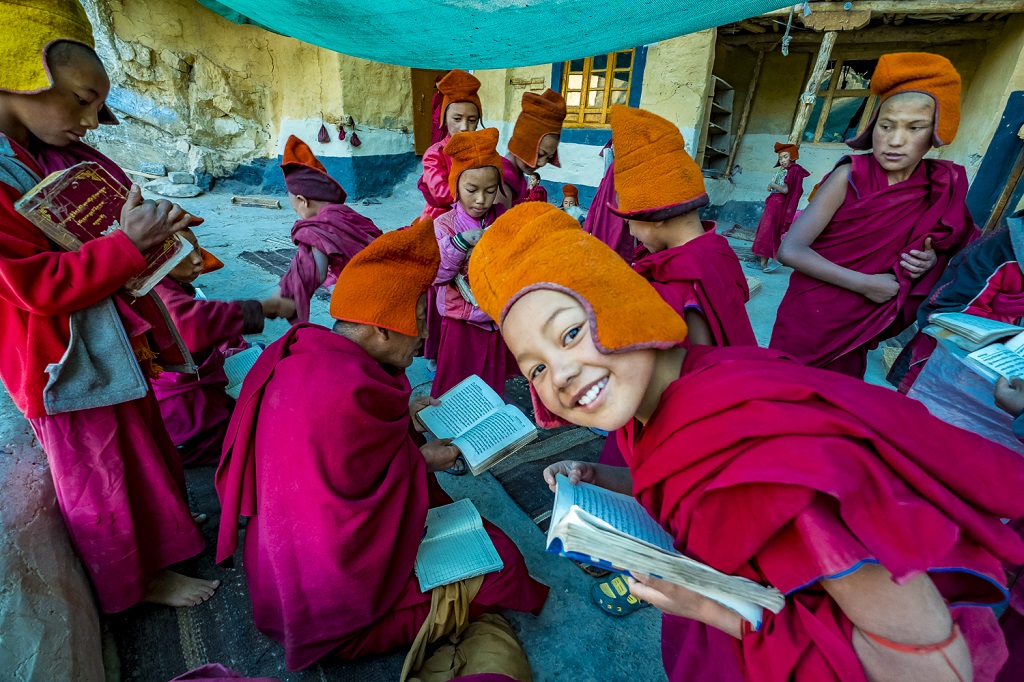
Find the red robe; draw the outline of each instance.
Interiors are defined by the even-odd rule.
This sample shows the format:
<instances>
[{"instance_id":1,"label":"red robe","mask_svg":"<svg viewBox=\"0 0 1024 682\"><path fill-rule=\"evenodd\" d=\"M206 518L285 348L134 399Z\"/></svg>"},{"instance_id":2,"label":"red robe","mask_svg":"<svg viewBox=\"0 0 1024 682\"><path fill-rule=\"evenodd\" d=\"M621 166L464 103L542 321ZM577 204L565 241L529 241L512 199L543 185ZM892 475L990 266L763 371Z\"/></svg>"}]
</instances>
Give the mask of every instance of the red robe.
<instances>
[{"instance_id":1,"label":"red robe","mask_svg":"<svg viewBox=\"0 0 1024 682\"><path fill-rule=\"evenodd\" d=\"M297 221L292 228L291 236L298 249L279 285L282 296L294 300L297 314L291 323L309 322L311 296L321 285L321 280L313 253L314 248L329 258L327 276L322 285L330 289L341 271L355 255L382 233L372 221L344 204L331 204L322 208L317 216Z\"/></svg>"},{"instance_id":2,"label":"red robe","mask_svg":"<svg viewBox=\"0 0 1024 682\"><path fill-rule=\"evenodd\" d=\"M770 345L810 366L821 367L860 377L865 373L867 350L886 338L898 334L913 322L918 307L941 276L949 259L979 234L965 203L968 182L964 168L949 161L924 159L906 181L891 186L872 153L845 157L839 164L850 164L850 180L845 201L828 225L811 246L817 253L835 264L867 274L895 273L900 286L898 295L884 304L877 304L858 293L794 272L779 308ZM900 265L900 255L911 249L923 249L926 237L931 237L938 259L936 266L914 281Z\"/></svg>"},{"instance_id":3,"label":"red robe","mask_svg":"<svg viewBox=\"0 0 1024 682\"><path fill-rule=\"evenodd\" d=\"M999 520L1024 515L1024 460L1011 451L932 417L923 406L894 392L859 381L799 365L768 350L697 348L688 353L679 379L669 386L643 432L630 423L620 432L638 501L674 536L679 550L720 570L777 587L787 595L786 607L776 616L767 612L762 629L709 654L708 666L721 667L728 648L746 680L865 680L851 643L852 623L817 585L821 579L843 575L868 562L881 563L899 583L927 570L951 606L971 649L976 680L991 680L1007 654L991 609L968 607L1006 602L1004 566L1024 563L1024 543ZM682 652L689 659L700 658L699 651ZM969 453L969 475L964 475L965 453ZM679 621L701 630L701 623ZM684 669L673 679L686 679Z\"/></svg>"},{"instance_id":4,"label":"red robe","mask_svg":"<svg viewBox=\"0 0 1024 682\"><path fill-rule=\"evenodd\" d=\"M231 422L215 484L223 507L216 560L231 558L238 544L238 515L250 516L245 532L244 559L256 627L283 645L289 669L301 669L332 653L345 659L377 654L410 644L429 610L431 595L421 593L413 569L428 507L449 501L426 470L424 459L410 431L409 401L411 389L404 374L389 373L353 341L315 325L297 325L265 350L247 377ZM539 612L548 589L532 580L515 545L494 526L487 529L504 561L504 570L487 576L470 614L506 609Z\"/></svg>"},{"instance_id":5,"label":"red robe","mask_svg":"<svg viewBox=\"0 0 1024 682\"><path fill-rule=\"evenodd\" d=\"M107 614L124 610L139 602L156 572L198 554L205 544L188 508L180 459L165 429L153 394L126 403L47 416L42 398L46 363L59 361L69 340L69 314L113 295L129 338L146 335L154 351L174 344L155 304L147 298L133 299L117 292L126 280L144 268L143 257L122 232L91 241L74 253L58 249L14 211L12 203L20 193L0 184L0 318L7 350L0 361L0 375L19 408L26 414L47 456L59 506L73 545L95 588L101 610ZM123 183L130 184L127 176L109 159L81 142L59 149L36 143L30 152L12 144L17 157L42 176L87 160L98 162Z\"/></svg>"},{"instance_id":6,"label":"red robe","mask_svg":"<svg viewBox=\"0 0 1024 682\"><path fill-rule=\"evenodd\" d=\"M231 301L195 300L195 288L166 278L155 287L198 367L197 374L164 371L151 382L168 432L185 466L213 465L219 462L224 434L235 401L224 392L228 381L223 368L226 353L234 349L243 349L248 346L241 334L262 333L264 325L261 303L253 300Z\"/></svg>"},{"instance_id":7,"label":"red robe","mask_svg":"<svg viewBox=\"0 0 1024 682\"><path fill-rule=\"evenodd\" d=\"M596 193L583 225L583 229L588 233L596 237L615 251L628 263L632 263L636 244L635 240L630 233L625 220L611 212L608 205L616 203L616 193L614 183L614 162L609 165Z\"/></svg>"},{"instance_id":8,"label":"red robe","mask_svg":"<svg viewBox=\"0 0 1024 682\"><path fill-rule=\"evenodd\" d=\"M776 258L782 239L792 224L803 192L803 180L810 175L801 165L794 163L787 170L784 182L789 191L785 194L771 191L765 202L765 208L762 214L751 250L754 255L766 258Z\"/></svg>"},{"instance_id":9,"label":"red robe","mask_svg":"<svg viewBox=\"0 0 1024 682\"><path fill-rule=\"evenodd\" d=\"M548 202L548 192L543 186L538 184L528 190L526 201L537 202Z\"/></svg>"},{"instance_id":10,"label":"red robe","mask_svg":"<svg viewBox=\"0 0 1024 682\"><path fill-rule=\"evenodd\" d=\"M528 181L525 175L517 166L514 162L503 156L502 161L502 178L506 188L510 191L510 204L509 208L516 206L526 201L529 190L528 185ZM503 188L502 193L506 192Z\"/></svg>"}]
</instances>

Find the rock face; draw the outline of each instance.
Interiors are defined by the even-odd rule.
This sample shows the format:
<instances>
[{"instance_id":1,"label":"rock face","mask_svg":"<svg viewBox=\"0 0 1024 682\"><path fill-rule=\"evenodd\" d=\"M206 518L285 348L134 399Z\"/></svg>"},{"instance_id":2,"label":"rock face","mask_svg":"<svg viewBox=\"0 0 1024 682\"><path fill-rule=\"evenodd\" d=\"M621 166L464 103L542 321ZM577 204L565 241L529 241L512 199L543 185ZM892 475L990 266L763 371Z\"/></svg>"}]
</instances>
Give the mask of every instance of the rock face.
<instances>
[{"instance_id":1,"label":"rock face","mask_svg":"<svg viewBox=\"0 0 1024 682\"><path fill-rule=\"evenodd\" d=\"M6 392L0 392L0 475L0 640L0 677L21 682L48 682L52 680L75 680L81 682L102 682L104 678L99 617L88 579L72 548L57 504L52 480L44 454L35 441L28 423L17 411Z\"/></svg>"},{"instance_id":2,"label":"rock face","mask_svg":"<svg viewBox=\"0 0 1024 682\"><path fill-rule=\"evenodd\" d=\"M192 174L185 172L177 172L173 171L167 174L167 177L170 182L175 184L184 185L195 184L195 178Z\"/></svg>"},{"instance_id":3,"label":"rock face","mask_svg":"<svg viewBox=\"0 0 1024 682\"><path fill-rule=\"evenodd\" d=\"M155 193L166 197L179 198L189 198L197 196L201 194L203 190L199 186L192 184L177 184L169 179L157 179L146 183L142 188L146 191Z\"/></svg>"},{"instance_id":4,"label":"rock face","mask_svg":"<svg viewBox=\"0 0 1024 682\"><path fill-rule=\"evenodd\" d=\"M141 162L139 165L138 170L143 173L160 176L164 176L166 173L166 169L163 164L155 162Z\"/></svg>"}]
</instances>

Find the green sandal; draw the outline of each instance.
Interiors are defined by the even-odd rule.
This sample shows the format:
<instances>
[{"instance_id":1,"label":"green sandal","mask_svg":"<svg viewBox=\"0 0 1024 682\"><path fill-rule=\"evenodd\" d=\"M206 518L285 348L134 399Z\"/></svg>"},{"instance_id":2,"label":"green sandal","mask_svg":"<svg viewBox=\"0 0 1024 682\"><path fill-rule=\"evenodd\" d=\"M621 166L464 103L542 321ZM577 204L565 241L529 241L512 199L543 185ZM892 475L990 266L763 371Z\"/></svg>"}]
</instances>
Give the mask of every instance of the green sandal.
<instances>
[{"instance_id":1,"label":"green sandal","mask_svg":"<svg viewBox=\"0 0 1024 682\"><path fill-rule=\"evenodd\" d=\"M643 602L630 593L628 586L623 576L617 574L608 580L596 583L591 587L591 596L593 601L603 612L616 617L626 616L641 608L650 605Z\"/></svg>"}]
</instances>

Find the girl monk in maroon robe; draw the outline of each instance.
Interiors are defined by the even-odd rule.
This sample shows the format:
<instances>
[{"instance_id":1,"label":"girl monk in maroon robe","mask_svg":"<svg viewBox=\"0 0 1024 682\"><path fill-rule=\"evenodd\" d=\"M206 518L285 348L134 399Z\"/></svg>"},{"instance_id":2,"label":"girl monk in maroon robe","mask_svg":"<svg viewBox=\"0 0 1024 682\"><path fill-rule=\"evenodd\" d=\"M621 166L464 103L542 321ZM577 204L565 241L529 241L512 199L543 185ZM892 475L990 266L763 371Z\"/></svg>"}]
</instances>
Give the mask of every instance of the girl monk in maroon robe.
<instances>
[{"instance_id":1,"label":"girl monk in maroon robe","mask_svg":"<svg viewBox=\"0 0 1024 682\"><path fill-rule=\"evenodd\" d=\"M507 208L526 202L529 193L527 176L549 163L559 168L558 147L562 128L566 115L566 102L560 94L549 88L540 94L526 91L522 98L522 109L513 129L513 134L508 143L508 152L503 159L502 173L504 185L499 201Z\"/></svg>"},{"instance_id":2,"label":"girl monk in maroon robe","mask_svg":"<svg viewBox=\"0 0 1024 682\"><path fill-rule=\"evenodd\" d=\"M779 309L770 345L808 365L829 369L859 378L865 374L868 350L884 339L897 335L913 322L918 307L937 282L950 258L979 234L965 203L968 184L965 168L949 161L923 158L930 149L952 142L959 124L960 77L945 57L922 53L885 54L878 62L870 86L882 103L863 134L847 142L853 149L870 149L871 153L844 157L823 182L814 199L796 220L779 249L779 261L795 269Z\"/></svg>"},{"instance_id":3,"label":"girl monk in maroon robe","mask_svg":"<svg viewBox=\"0 0 1024 682\"><path fill-rule=\"evenodd\" d=\"M778 170L768 186L769 192L752 247L753 254L761 258L762 270L767 273L777 270L780 264L775 260L783 237L789 229L794 219L803 191L803 180L810 174L796 162L799 157L799 150L796 145L784 143L775 143L774 148L778 158L776 166Z\"/></svg>"},{"instance_id":4,"label":"girl monk in maroon robe","mask_svg":"<svg viewBox=\"0 0 1024 682\"><path fill-rule=\"evenodd\" d=\"M177 607L197 604L211 597L219 582L186 577L169 568L199 553L205 545L189 511L180 459L164 427L147 380L161 366L191 367L187 351L164 318L157 297L128 295L121 287L147 266L142 253L197 220L175 204L142 200L141 193L112 161L79 140L101 123L117 123L105 103L111 84L95 51L89 18L77 0L53 0L45 12L22 2L0 2L0 60L6 66L0 70L0 320L5 348L0 357L0 377L19 409L30 421L49 462L59 506L74 547L95 588L102 612L120 612L143 600ZM120 228L69 253L53 243L14 210L13 203L43 177L83 161L98 162L124 185L128 198L119 220Z\"/></svg>"},{"instance_id":5,"label":"girl monk in maroon robe","mask_svg":"<svg viewBox=\"0 0 1024 682\"><path fill-rule=\"evenodd\" d=\"M347 659L378 654L411 644L430 611L432 594L421 592L413 568L428 508L450 502L431 473L453 467L459 450L443 440L424 444L410 417L431 399L418 399L410 409L411 388L405 374L425 335L426 291L435 277L440 262L432 222L425 218L410 228L387 233L357 255L341 274L331 299L331 315L338 321L332 330L311 324L297 325L264 351L247 377L231 420L216 484L223 510L216 560L231 558L238 544L239 515L247 516L243 554L256 627L283 645L288 668L300 670L329 655ZM497 527L484 524L504 562L503 570L488 574L470 607L470 618L507 609L539 613L548 589L530 578L518 548Z\"/></svg>"},{"instance_id":6,"label":"girl monk in maroon robe","mask_svg":"<svg viewBox=\"0 0 1024 682\"><path fill-rule=\"evenodd\" d=\"M299 217L290 234L297 250L279 285L279 295L271 300L279 315L294 323L309 322L311 297L320 286L331 287L349 260L382 233L372 221L345 204L347 195L343 187L331 177L306 143L293 135L286 142L282 167L291 205Z\"/></svg>"},{"instance_id":7,"label":"girl monk in maroon robe","mask_svg":"<svg viewBox=\"0 0 1024 682\"><path fill-rule=\"evenodd\" d=\"M672 680L730 680L865 681L870 679L991 680L1008 656L991 607L1006 602L1004 565L1024 562L1024 543L999 520L1024 513L1024 463L1016 453L934 418L920 404L881 387L800 365L774 351L749 347L683 349L687 326L647 283L558 209L529 203L505 213L483 237L469 262L480 306L496 320L530 385L539 419L617 431L629 469L566 461L544 471L550 486L556 473L633 495L675 539L676 549L721 571L778 588L787 598L780 613L764 612L759 630L729 608L684 588L644 576L629 580L634 595L681 619L663 630L663 661ZM965 452L971 453L970 476L963 475Z\"/></svg>"}]
</instances>

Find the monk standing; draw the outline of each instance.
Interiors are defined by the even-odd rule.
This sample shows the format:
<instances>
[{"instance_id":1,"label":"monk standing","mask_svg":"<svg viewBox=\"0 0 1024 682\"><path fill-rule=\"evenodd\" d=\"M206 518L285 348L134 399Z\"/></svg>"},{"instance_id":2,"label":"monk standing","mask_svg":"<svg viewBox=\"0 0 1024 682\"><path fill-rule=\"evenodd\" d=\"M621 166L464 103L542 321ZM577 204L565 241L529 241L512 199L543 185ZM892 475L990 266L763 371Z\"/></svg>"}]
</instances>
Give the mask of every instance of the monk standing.
<instances>
[{"instance_id":1,"label":"monk standing","mask_svg":"<svg viewBox=\"0 0 1024 682\"><path fill-rule=\"evenodd\" d=\"M872 149L871 153L844 157L822 183L813 201L794 223L779 250L779 261L796 269L779 309L770 346L793 356L808 365L837 371L860 378L865 374L868 350L882 340L898 334L912 323L918 307L937 282L950 258L979 234L965 204L968 182L964 167L946 160L923 159L928 150L953 141L960 118L960 77L945 57L922 53L887 54L879 60L871 81L871 91L880 97L881 105L864 132L847 143L854 149Z\"/></svg>"},{"instance_id":2,"label":"monk standing","mask_svg":"<svg viewBox=\"0 0 1024 682\"><path fill-rule=\"evenodd\" d=\"M459 450L440 440L425 444L414 430L410 412L411 389L405 374L425 335L426 291L437 273L439 257L431 220L425 219L410 228L385 234L364 250L343 270L332 296L333 331L314 325L297 325L264 351L245 381L229 430L216 484L223 509L217 553L218 562L231 557L238 543L238 515L248 516L243 554L257 628L283 645L289 669L303 669L329 654L347 659L376 654L411 644L431 608L431 593L421 593L413 568L428 508L450 502L430 473L453 467ZM548 589L531 579L516 546L494 526L484 524L505 564L501 571L487 575L470 608L470 617L505 609L539 612ZM412 407L416 412L430 399L420 399Z\"/></svg>"},{"instance_id":3,"label":"monk standing","mask_svg":"<svg viewBox=\"0 0 1024 682\"><path fill-rule=\"evenodd\" d=\"M1 1L0 68L0 321L5 349L0 356L0 376L16 405L27 416L47 456L59 506L73 545L94 586L102 612L120 612L143 600L177 607L197 604L210 598L219 582L186 577L167 568L199 553L205 545L189 511L181 462L165 428L147 381L162 367L195 368L175 332L165 321L157 297L133 297L123 292L123 285L147 267L143 253L197 220L177 206L165 201L143 202L139 190L112 161L79 139L102 123L117 123L105 102L111 84L95 51L91 26L78 0L53 0L42 10L35 3ZM99 163L123 185L128 197L117 230L84 244L77 252L64 252L17 212L12 205L42 177L84 161Z\"/></svg>"},{"instance_id":4,"label":"monk standing","mask_svg":"<svg viewBox=\"0 0 1024 682\"><path fill-rule=\"evenodd\" d=\"M331 177L306 143L291 135L285 145L282 167L291 205L300 218L292 228L291 237L298 249L279 285L280 296L271 299L280 310L280 315L295 323L309 321L311 297L320 286L331 287L349 260L382 233L372 221L345 204L347 194L342 186Z\"/></svg>"},{"instance_id":5,"label":"monk standing","mask_svg":"<svg viewBox=\"0 0 1024 682\"><path fill-rule=\"evenodd\" d=\"M777 170L768 186L769 192L752 247L752 253L760 257L763 272L770 273L778 269L779 264L776 258L783 237L789 229L794 219L803 191L803 180L810 175L803 167L796 162L799 158L799 149L796 145L785 143L775 143L774 150L777 155Z\"/></svg>"},{"instance_id":6,"label":"monk standing","mask_svg":"<svg viewBox=\"0 0 1024 682\"><path fill-rule=\"evenodd\" d=\"M548 89L540 94L525 92L522 98L522 110L516 121L508 147L508 154L504 157L502 170L504 189L499 199L507 209L526 201L529 194L527 176L549 163L559 168L558 149L562 127L566 116L566 104L564 98L554 90Z\"/></svg>"}]
</instances>

